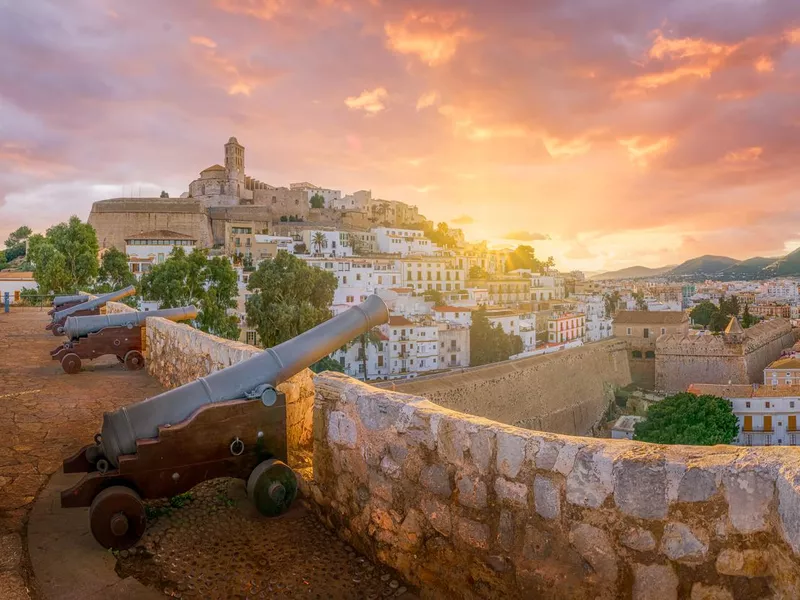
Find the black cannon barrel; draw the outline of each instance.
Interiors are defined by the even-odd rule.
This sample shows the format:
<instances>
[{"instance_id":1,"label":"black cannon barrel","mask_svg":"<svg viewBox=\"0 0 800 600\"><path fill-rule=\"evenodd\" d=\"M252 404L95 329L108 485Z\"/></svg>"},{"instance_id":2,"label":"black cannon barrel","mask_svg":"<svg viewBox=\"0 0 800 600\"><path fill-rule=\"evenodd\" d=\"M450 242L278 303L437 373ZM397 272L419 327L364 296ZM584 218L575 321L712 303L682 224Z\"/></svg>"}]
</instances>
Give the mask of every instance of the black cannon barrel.
<instances>
[{"instance_id":1,"label":"black cannon barrel","mask_svg":"<svg viewBox=\"0 0 800 600\"><path fill-rule=\"evenodd\" d=\"M57 308L62 305L72 302L85 302L89 300L90 296L86 294L79 294L75 295L69 295L55 296L53 302L53 307Z\"/></svg>"},{"instance_id":2,"label":"black cannon barrel","mask_svg":"<svg viewBox=\"0 0 800 600\"><path fill-rule=\"evenodd\" d=\"M144 324L146 317L159 317L174 321L188 320L196 318L198 312L195 306L189 306L151 311L136 311L121 313L87 316L73 316L67 317L64 327L64 334L72 340L101 330L107 327L115 327L136 326Z\"/></svg>"},{"instance_id":3,"label":"black cannon barrel","mask_svg":"<svg viewBox=\"0 0 800 600\"><path fill-rule=\"evenodd\" d=\"M387 321L389 317L388 309L380 296L372 295L362 303L295 337L246 360L174 389L132 405L104 414L101 440L102 454L116 467L119 455L136 453L136 440L157 437L159 426L175 424L185 420L203 405L259 395L269 386L274 386L336 350L354 338Z\"/></svg>"},{"instance_id":4,"label":"black cannon barrel","mask_svg":"<svg viewBox=\"0 0 800 600\"><path fill-rule=\"evenodd\" d=\"M90 310L99 307L104 306L107 302L114 301L133 295L136 291L134 286L129 286L120 290L101 295L95 298L60 311L53 314L53 322L59 322L75 312L82 310Z\"/></svg>"}]
</instances>

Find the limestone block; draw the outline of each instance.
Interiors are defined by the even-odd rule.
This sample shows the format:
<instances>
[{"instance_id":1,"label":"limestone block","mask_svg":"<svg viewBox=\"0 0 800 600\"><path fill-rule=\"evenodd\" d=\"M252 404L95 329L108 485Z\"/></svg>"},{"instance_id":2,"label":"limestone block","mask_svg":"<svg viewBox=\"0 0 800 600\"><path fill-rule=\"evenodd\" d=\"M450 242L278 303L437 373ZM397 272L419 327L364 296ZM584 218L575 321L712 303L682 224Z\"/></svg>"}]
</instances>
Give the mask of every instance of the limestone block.
<instances>
[{"instance_id":1,"label":"limestone block","mask_svg":"<svg viewBox=\"0 0 800 600\"><path fill-rule=\"evenodd\" d=\"M788 474L782 474L778 478L777 485L779 502L778 505L778 511L780 518L781 530L784 538L791 547L796 555L800 553L800 476L791 476Z\"/></svg>"},{"instance_id":2,"label":"limestone block","mask_svg":"<svg viewBox=\"0 0 800 600\"><path fill-rule=\"evenodd\" d=\"M365 394L363 393L357 397L356 403L359 417L364 427L369 430L387 430L397 421L400 411L401 404L387 399L382 395L374 393Z\"/></svg>"},{"instance_id":3,"label":"limestone block","mask_svg":"<svg viewBox=\"0 0 800 600\"><path fill-rule=\"evenodd\" d=\"M515 537L515 526L513 514L507 510L502 510L499 518L497 534L497 540L500 547L507 552L511 551L514 545Z\"/></svg>"},{"instance_id":4,"label":"limestone block","mask_svg":"<svg viewBox=\"0 0 800 600\"><path fill-rule=\"evenodd\" d=\"M607 533L600 529L582 522L570 530L569 537L570 542L603 581L610 583L615 582L618 574L617 559L613 546Z\"/></svg>"},{"instance_id":5,"label":"limestone block","mask_svg":"<svg viewBox=\"0 0 800 600\"><path fill-rule=\"evenodd\" d=\"M546 477L540 476L536 476L534 482L534 493L535 509L538 514L544 518L550 520L560 518L561 513L560 502L560 492L558 487L553 481Z\"/></svg>"},{"instance_id":6,"label":"limestone block","mask_svg":"<svg viewBox=\"0 0 800 600\"><path fill-rule=\"evenodd\" d=\"M394 460L390 455L385 455L381 461L380 465L381 471L385 473L388 476L394 479L399 479L402 473L401 467Z\"/></svg>"},{"instance_id":7,"label":"limestone block","mask_svg":"<svg viewBox=\"0 0 800 600\"><path fill-rule=\"evenodd\" d=\"M632 594L632 600L677 600L679 580L673 568L669 565L651 565L633 564L634 580Z\"/></svg>"},{"instance_id":8,"label":"limestone block","mask_svg":"<svg viewBox=\"0 0 800 600\"><path fill-rule=\"evenodd\" d=\"M0 571L5 570L13 570L18 568L20 564L22 555L22 543L19 535L14 533L0 535Z\"/></svg>"},{"instance_id":9,"label":"limestone block","mask_svg":"<svg viewBox=\"0 0 800 600\"><path fill-rule=\"evenodd\" d=\"M572 440L564 443L560 449L555 463L552 469L565 476L569 475L573 468L574 462L582 444L572 442Z\"/></svg>"},{"instance_id":10,"label":"limestone block","mask_svg":"<svg viewBox=\"0 0 800 600\"><path fill-rule=\"evenodd\" d=\"M742 576L751 578L756 577L764 577L770 575L770 563L768 551L752 549L745 550L723 549L718 555L716 563L716 568L717 572L723 575Z\"/></svg>"},{"instance_id":11,"label":"limestone block","mask_svg":"<svg viewBox=\"0 0 800 600\"><path fill-rule=\"evenodd\" d=\"M665 525L660 548L662 553L672 560L691 564L702 562L706 558L708 551L708 538L706 533L701 531L694 531L685 524L676 522L670 522Z\"/></svg>"},{"instance_id":12,"label":"limestone block","mask_svg":"<svg viewBox=\"0 0 800 600\"><path fill-rule=\"evenodd\" d=\"M497 453L496 464L498 473L508 478L512 479L516 478L519 473L525 459L528 439L518 434L500 430L497 434Z\"/></svg>"},{"instance_id":13,"label":"limestone block","mask_svg":"<svg viewBox=\"0 0 800 600\"><path fill-rule=\"evenodd\" d=\"M450 507L434 498L425 496L421 501L420 506L425 516L433 528L438 532L444 536L450 536L451 532L451 520Z\"/></svg>"},{"instance_id":14,"label":"limestone block","mask_svg":"<svg viewBox=\"0 0 800 600\"><path fill-rule=\"evenodd\" d=\"M723 477L725 496L729 506L729 517L732 525L739 533L752 533L765 530L767 526L767 515L769 506L774 494L774 483L767 475L754 471L735 470L726 472Z\"/></svg>"},{"instance_id":15,"label":"limestone block","mask_svg":"<svg viewBox=\"0 0 800 600\"><path fill-rule=\"evenodd\" d=\"M519 507L527 507L528 488L525 484L509 481L503 478L496 478L494 486L498 499L506 501Z\"/></svg>"},{"instance_id":16,"label":"limestone block","mask_svg":"<svg viewBox=\"0 0 800 600\"><path fill-rule=\"evenodd\" d=\"M459 538L466 543L476 548L487 550L489 546L489 537L490 531L487 525L470 519L460 518L457 522L457 526L456 530Z\"/></svg>"},{"instance_id":17,"label":"limestone block","mask_svg":"<svg viewBox=\"0 0 800 600\"><path fill-rule=\"evenodd\" d=\"M708 585L698 582L692 586L690 600L733 600L733 596L730 591L720 586Z\"/></svg>"},{"instance_id":18,"label":"limestone block","mask_svg":"<svg viewBox=\"0 0 800 600\"><path fill-rule=\"evenodd\" d=\"M651 461L623 458L614 465L614 494L615 502L622 512L632 516L647 519L662 519L667 515L666 475L663 463L656 461Z\"/></svg>"},{"instance_id":19,"label":"limestone block","mask_svg":"<svg viewBox=\"0 0 800 600\"><path fill-rule=\"evenodd\" d=\"M458 501L461 505L476 509L482 509L486 507L487 503L487 488L485 484L478 479L467 476L463 476L457 480L458 494Z\"/></svg>"},{"instance_id":20,"label":"limestone block","mask_svg":"<svg viewBox=\"0 0 800 600\"><path fill-rule=\"evenodd\" d=\"M684 474L680 482L678 490L678 501L683 502L700 502L705 501L715 494L717 490L716 479L714 473L698 468L690 468Z\"/></svg>"},{"instance_id":21,"label":"limestone block","mask_svg":"<svg viewBox=\"0 0 800 600\"><path fill-rule=\"evenodd\" d=\"M469 451L472 462L480 475L487 475L494 453L496 434L496 426L481 426L474 432L470 433L469 438Z\"/></svg>"},{"instance_id":22,"label":"limestone block","mask_svg":"<svg viewBox=\"0 0 800 600\"><path fill-rule=\"evenodd\" d=\"M631 549L642 552L646 552L654 550L656 546L656 541L654 535L649 531L642 528L634 527L623 533L620 537L620 543Z\"/></svg>"},{"instance_id":23,"label":"limestone block","mask_svg":"<svg viewBox=\"0 0 800 600\"><path fill-rule=\"evenodd\" d=\"M344 413L340 411L333 411L329 414L328 425L328 439L331 444L337 444L345 446L349 448L355 448L357 441L357 431L355 422Z\"/></svg>"},{"instance_id":24,"label":"limestone block","mask_svg":"<svg viewBox=\"0 0 800 600\"><path fill-rule=\"evenodd\" d=\"M539 449L535 458L536 469L551 470L553 469L558 459L560 449L563 445L563 442L555 440L542 440L539 445Z\"/></svg>"},{"instance_id":25,"label":"limestone block","mask_svg":"<svg viewBox=\"0 0 800 600\"><path fill-rule=\"evenodd\" d=\"M423 486L430 491L435 494L446 498L450 496L452 492L452 488L448 471L442 464L434 464L423 469L420 476L420 480Z\"/></svg>"},{"instance_id":26,"label":"limestone block","mask_svg":"<svg viewBox=\"0 0 800 600\"><path fill-rule=\"evenodd\" d=\"M583 449L576 456L573 468L567 479L566 486L566 500L572 504L594 508L599 508L613 491L613 460L601 452L592 453L589 449Z\"/></svg>"}]
</instances>

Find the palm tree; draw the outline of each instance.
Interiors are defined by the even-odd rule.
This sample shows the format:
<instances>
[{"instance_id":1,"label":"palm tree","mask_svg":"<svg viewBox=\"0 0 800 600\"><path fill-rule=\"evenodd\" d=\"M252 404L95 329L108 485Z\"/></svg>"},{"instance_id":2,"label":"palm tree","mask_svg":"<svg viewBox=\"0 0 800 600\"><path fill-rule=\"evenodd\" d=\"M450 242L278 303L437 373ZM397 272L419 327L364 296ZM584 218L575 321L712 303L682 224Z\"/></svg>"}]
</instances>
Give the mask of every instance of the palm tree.
<instances>
[{"instance_id":1,"label":"palm tree","mask_svg":"<svg viewBox=\"0 0 800 600\"><path fill-rule=\"evenodd\" d=\"M326 239L323 233L318 231L313 234L312 239L312 244L317 250L317 254L320 254L322 247L324 247L326 243Z\"/></svg>"}]
</instances>

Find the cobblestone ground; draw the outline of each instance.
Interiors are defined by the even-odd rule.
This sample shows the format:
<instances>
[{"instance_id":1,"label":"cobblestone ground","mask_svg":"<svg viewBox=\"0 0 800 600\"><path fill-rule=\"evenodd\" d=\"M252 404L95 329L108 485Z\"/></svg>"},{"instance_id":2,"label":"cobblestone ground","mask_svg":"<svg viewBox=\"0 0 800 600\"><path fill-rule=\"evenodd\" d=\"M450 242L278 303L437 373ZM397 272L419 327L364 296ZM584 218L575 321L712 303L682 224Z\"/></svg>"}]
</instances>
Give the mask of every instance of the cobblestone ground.
<instances>
[{"instance_id":1,"label":"cobblestone ground","mask_svg":"<svg viewBox=\"0 0 800 600\"><path fill-rule=\"evenodd\" d=\"M171 596L185 598L350 598L415 597L393 573L370 563L330 533L298 503L287 515L277 519L262 519L246 500L243 481L223 479L204 483L180 498L148 503L148 529L139 546L118 556L117 570L122 576L131 575ZM43 329L49 317L38 309L16 309L8 314L0 313L0 598L7 600L35 596L35 585L22 550L24 524L36 493L66 457L91 441L102 420L102 413L159 393L162 388L143 371L129 373L112 357L85 364L83 373L67 376L48 353L61 341Z\"/></svg>"}]
</instances>

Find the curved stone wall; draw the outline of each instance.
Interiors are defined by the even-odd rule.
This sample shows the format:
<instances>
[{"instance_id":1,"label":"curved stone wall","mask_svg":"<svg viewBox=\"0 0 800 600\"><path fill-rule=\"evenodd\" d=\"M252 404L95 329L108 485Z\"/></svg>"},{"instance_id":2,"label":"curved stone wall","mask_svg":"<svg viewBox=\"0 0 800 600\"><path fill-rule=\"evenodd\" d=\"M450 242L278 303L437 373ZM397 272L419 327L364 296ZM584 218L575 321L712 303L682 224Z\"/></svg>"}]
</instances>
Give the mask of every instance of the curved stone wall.
<instances>
[{"instance_id":1,"label":"curved stone wall","mask_svg":"<svg viewBox=\"0 0 800 600\"><path fill-rule=\"evenodd\" d=\"M315 377L317 397L314 418L314 481L307 487L322 517L350 543L394 568L432 597L605 599L630 598L634 600L796 598L800 582L800 448L683 447L576 437L534 432L447 410L422 398L380 390L336 373Z\"/></svg>"},{"instance_id":2,"label":"curved stone wall","mask_svg":"<svg viewBox=\"0 0 800 600\"><path fill-rule=\"evenodd\" d=\"M615 389L631 384L631 375L626 344L623 340L612 339L554 353L466 369L440 375L382 384L378 387L422 396L441 406L525 428L569 434L587 435L602 418L613 398Z\"/></svg>"}]
</instances>

